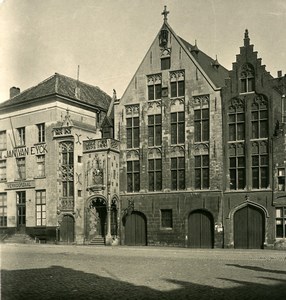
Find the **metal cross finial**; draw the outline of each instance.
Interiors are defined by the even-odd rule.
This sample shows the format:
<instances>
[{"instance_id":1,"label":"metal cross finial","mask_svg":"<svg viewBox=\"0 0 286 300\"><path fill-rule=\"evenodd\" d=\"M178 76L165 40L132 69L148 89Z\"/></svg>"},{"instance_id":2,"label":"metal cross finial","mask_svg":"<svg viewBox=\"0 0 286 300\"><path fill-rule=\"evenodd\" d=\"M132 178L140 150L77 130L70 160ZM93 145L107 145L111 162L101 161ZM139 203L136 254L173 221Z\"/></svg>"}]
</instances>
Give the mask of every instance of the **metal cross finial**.
<instances>
[{"instance_id":1,"label":"metal cross finial","mask_svg":"<svg viewBox=\"0 0 286 300\"><path fill-rule=\"evenodd\" d=\"M160 14L164 15L164 21L167 21L167 16L169 13L169 11L167 11L167 7L165 4L164 9L164 11Z\"/></svg>"}]
</instances>

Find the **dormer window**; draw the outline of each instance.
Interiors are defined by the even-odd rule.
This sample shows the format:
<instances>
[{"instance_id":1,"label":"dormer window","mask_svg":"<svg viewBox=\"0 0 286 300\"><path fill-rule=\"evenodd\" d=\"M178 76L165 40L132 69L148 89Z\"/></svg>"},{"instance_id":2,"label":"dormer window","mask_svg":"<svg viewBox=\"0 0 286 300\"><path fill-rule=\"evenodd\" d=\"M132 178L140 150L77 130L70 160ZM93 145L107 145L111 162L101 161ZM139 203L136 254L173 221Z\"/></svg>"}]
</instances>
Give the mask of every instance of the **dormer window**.
<instances>
[{"instance_id":1,"label":"dormer window","mask_svg":"<svg viewBox=\"0 0 286 300\"><path fill-rule=\"evenodd\" d=\"M244 66L243 64L242 70L240 76L240 89L241 93L246 93L253 92L255 89L255 82L254 71L253 66L249 64L245 64Z\"/></svg>"}]
</instances>

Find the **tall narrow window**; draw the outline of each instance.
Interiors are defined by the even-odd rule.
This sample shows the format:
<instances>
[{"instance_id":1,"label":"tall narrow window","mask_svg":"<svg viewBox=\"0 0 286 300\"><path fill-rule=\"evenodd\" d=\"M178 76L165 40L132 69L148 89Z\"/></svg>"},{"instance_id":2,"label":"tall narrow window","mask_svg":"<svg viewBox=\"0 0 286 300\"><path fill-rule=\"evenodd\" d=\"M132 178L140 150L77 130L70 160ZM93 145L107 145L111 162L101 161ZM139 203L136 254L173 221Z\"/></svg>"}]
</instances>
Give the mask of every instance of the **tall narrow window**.
<instances>
[{"instance_id":1,"label":"tall narrow window","mask_svg":"<svg viewBox=\"0 0 286 300\"><path fill-rule=\"evenodd\" d=\"M7 149L7 138L6 131L0 131L0 150L4 150Z\"/></svg>"},{"instance_id":2,"label":"tall narrow window","mask_svg":"<svg viewBox=\"0 0 286 300\"><path fill-rule=\"evenodd\" d=\"M276 210L276 238L286 238L286 207L277 207Z\"/></svg>"},{"instance_id":3,"label":"tall narrow window","mask_svg":"<svg viewBox=\"0 0 286 300\"><path fill-rule=\"evenodd\" d=\"M229 158L229 162L230 182L230 189L234 190L239 189L244 189L245 187L245 157L243 156L235 156Z\"/></svg>"},{"instance_id":4,"label":"tall narrow window","mask_svg":"<svg viewBox=\"0 0 286 300\"><path fill-rule=\"evenodd\" d=\"M147 77L148 91L148 100L154 100L161 99L161 93L162 89L161 82L161 74L154 74L156 75L151 75Z\"/></svg>"},{"instance_id":5,"label":"tall narrow window","mask_svg":"<svg viewBox=\"0 0 286 300\"><path fill-rule=\"evenodd\" d=\"M161 158L159 159L149 159L148 162L148 168L149 186L149 191L160 191L162 188L162 162Z\"/></svg>"},{"instance_id":6,"label":"tall narrow window","mask_svg":"<svg viewBox=\"0 0 286 300\"><path fill-rule=\"evenodd\" d=\"M175 158L171 158L171 186L172 190L180 190L185 189L185 158L183 157L177 157Z\"/></svg>"},{"instance_id":7,"label":"tall narrow window","mask_svg":"<svg viewBox=\"0 0 286 300\"><path fill-rule=\"evenodd\" d=\"M139 146L139 117L131 117L126 119L126 123L127 139L127 148L138 148Z\"/></svg>"},{"instance_id":8,"label":"tall narrow window","mask_svg":"<svg viewBox=\"0 0 286 300\"><path fill-rule=\"evenodd\" d=\"M195 189L208 189L209 187L209 155L199 155L195 156Z\"/></svg>"},{"instance_id":9,"label":"tall narrow window","mask_svg":"<svg viewBox=\"0 0 286 300\"><path fill-rule=\"evenodd\" d=\"M172 211L171 209L161 209L161 227L164 228L171 228L169 229L173 228L173 224Z\"/></svg>"},{"instance_id":10,"label":"tall narrow window","mask_svg":"<svg viewBox=\"0 0 286 300\"><path fill-rule=\"evenodd\" d=\"M235 108L233 107L229 109L229 141L244 140L245 138L245 117L244 110L241 108L243 107L237 107Z\"/></svg>"},{"instance_id":11,"label":"tall narrow window","mask_svg":"<svg viewBox=\"0 0 286 300\"><path fill-rule=\"evenodd\" d=\"M263 188L267 188L269 184L269 159L267 147L267 144L261 144L255 143L252 147L252 187L255 189Z\"/></svg>"},{"instance_id":12,"label":"tall narrow window","mask_svg":"<svg viewBox=\"0 0 286 300\"><path fill-rule=\"evenodd\" d=\"M74 150L73 143L71 142L64 142L61 144L62 152L62 164L61 169L62 173L63 197L74 197Z\"/></svg>"},{"instance_id":13,"label":"tall narrow window","mask_svg":"<svg viewBox=\"0 0 286 300\"><path fill-rule=\"evenodd\" d=\"M170 78L171 96L172 98L185 96L185 75L184 71L173 71L175 72L170 72Z\"/></svg>"},{"instance_id":14,"label":"tall narrow window","mask_svg":"<svg viewBox=\"0 0 286 300\"><path fill-rule=\"evenodd\" d=\"M45 175L45 155L38 155L36 156L37 162L37 177L44 177Z\"/></svg>"},{"instance_id":15,"label":"tall narrow window","mask_svg":"<svg viewBox=\"0 0 286 300\"><path fill-rule=\"evenodd\" d=\"M261 138L267 138L268 136L268 115L267 104L264 102L257 102L252 104L251 118L252 128L252 139Z\"/></svg>"},{"instance_id":16,"label":"tall narrow window","mask_svg":"<svg viewBox=\"0 0 286 300\"><path fill-rule=\"evenodd\" d=\"M240 79L241 89L241 93L245 93L254 91L255 89L255 82L254 71L253 66L249 64L246 64L242 66L242 67Z\"/></svg>"},{"instance_id":17,"label":"tall narrow window","mask_svg":"<svg viewBox=\"0 0 286 300\"><path fill-rule=\"evenodd\" d=\"M44 190L38 190L40 191L36 191L36 225L39 226L46 226L46 191Z\"/></svg>"},{"instance_id":18,"label":"tall narrow window","mask_svg":"<svg viewBox=\"0 0 286 300\"><path fill-rule=\"evenodd\" d=\"M0 160L0 182L2 181L6 181L7 177L6 162L6 160Z\"/></svg>"},{"instance_id":19,"label":"tall narrow window","mask_svg":"<svg viewBox=\"0 0 286 300\"><path fill-rule=\"evenodd\" d=\"M25 225L26 223L26 192L24 191L18 191L20 192L16 192L17 208L17 225Z\"/></svg>"},{"instance_id":20,"label":"tall narrow window","mask_svg":"<svg viewBox=\"0 0 286 300\"><path fill-rule=\"evenodd\" d=\"M25 127L20 127L22 128L17 128L18 138L18 142L17 146L24 146L26 143L25 131Z\"/></svg>"},{"instance_id":21,"label":"tall narrow window","mask_svg":"<svg viewBox=\"0 0 286 300\"><path fill-rule=\"evenodd\" d=\"M151 146L160 146L162 142L162 135L161 131L162 131L161 119L161 115L151 115L149 116L148 117L148 145Z\"/></svg>"},{"instance_id":22,"label":"tall narrow window","mask_svg":"<svg viewBox=\"0 0 286 300\"><path fill-rule=\"evenodd\" d=\"M7 194L5 193L0 193L0 227L7 227Z\"/></svg>"},{"instance_id":23,"label":"tall narrow window","mask_svg":"<svg viewBox=\"0 0 286 300\"><path fill-rule=\"evenodd\" d=\"M42 124L37 124L38 132L38 142L40 143L45 142L45 123L40 123Z\"/></svg>"},{"instance_id":24,"label":"tall narrow window","mask_svg":"<svg viewBox=\"0 0 286 300\"><path fill-rule=\"evenodd\" d=\"M139 160L134 160L136 161L127 161L127 192L138 192L140 189L140 165Z\"/></svg>"},{"instance_id":25,"label":"tall narrow window","mask_svg":"<svg viewBox=\"0 0 286 300\"><path fill-rule=\"evenodd\" d=\"M171 113L171 144L180 144L185 143L185 121L184 112L174 112L176 113Z\"/></svg>"},{"instance_id":26,"label":"tall narrow window","mask_svg":"<svg viewBox=\"0 0 286 300\"><path fill-rule=\"evenodd\" d=\"M16 158L16 169L17 167L16 171L18 181L20 179L25 179L26 177L26 161L24 157L20 158Z\"/></svg>"},{"instance_id":27,"label":"tall narrow window","mask_svg":"<svg viewBox=\"0 0 286 300\"><path fill-rule=\"evenodd\" d=\"M194 112L194 124L195 138L195 142L200 142L209 141L209 109L207 108L204 108L200 109L195 109Z\"/></svg>"}]
</instances>

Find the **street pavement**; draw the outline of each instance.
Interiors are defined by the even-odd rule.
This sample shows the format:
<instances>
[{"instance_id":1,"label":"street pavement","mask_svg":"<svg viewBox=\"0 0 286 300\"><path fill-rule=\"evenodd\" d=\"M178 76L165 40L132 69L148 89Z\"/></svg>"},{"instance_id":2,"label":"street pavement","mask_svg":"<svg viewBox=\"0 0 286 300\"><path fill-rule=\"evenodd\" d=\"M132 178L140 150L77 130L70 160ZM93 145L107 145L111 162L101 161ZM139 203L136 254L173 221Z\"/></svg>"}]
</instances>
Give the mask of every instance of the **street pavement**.
<instances>
[{"instance_id":1,"label":"street pavement","mask_svg":"<svg viewBox=\"0 0 286 300\"><path fill-rule=\"evenodd\" d=\"M196 249L157 247L112 247L48 245L40 244L25 245L19 244L1 244L1 300L22 299L108 299L199 299L286 299L286 251L258 250L202 249Z\"/></svg>"}]
</instances>

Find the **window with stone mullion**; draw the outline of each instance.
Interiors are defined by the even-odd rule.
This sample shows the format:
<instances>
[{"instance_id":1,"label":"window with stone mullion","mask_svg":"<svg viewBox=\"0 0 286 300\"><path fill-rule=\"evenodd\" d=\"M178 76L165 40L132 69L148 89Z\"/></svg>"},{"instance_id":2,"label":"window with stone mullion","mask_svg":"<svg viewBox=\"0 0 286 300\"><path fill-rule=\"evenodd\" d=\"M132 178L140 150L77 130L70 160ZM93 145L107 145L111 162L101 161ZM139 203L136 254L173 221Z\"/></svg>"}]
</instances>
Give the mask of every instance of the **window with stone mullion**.
<instances>
[{"instance_id":1,"label":"window with stone mullion","mask_svg":"<svg viewBox=\"0 0 286 300\"><path fill-rule=\"evenodd\" d=\"M139 117L131 117L126 119L126 124L127 142L127 148L138 148L139 146L139 132L140 134L139 127Z\"/></svg>"},{"instance_id":2,"label":"window with stone mullion","mask_svg":"<svg viewBox=\"0 0 286 300\"><path fill-rule=\"evenodd\" d=\"M162 132L161 134L162 128L161 119L161 115L152 115L148 116L148 146L160 146L162 142Z\"/></svg>"},{"instance_id":3,"label":"window with stone mullion","mask_svg":"<svg viewBox=\"0 0 286 300\"><path fill-rule=\"evenodd\" d=\"M205 189L209 188L209 155L199 155L195 156L195 189Z\"/></svg>"},{"instance_id":4,"label":"window with stone mullion","mask_svg":"<svg viewBox=\"0 0 286 300\"><path fill-rule=\"evenodd\" d=\"M238 111L237 110L229 112L229 141L244 140L245 138L245 116L243 111Z\"/></svg>"},{"instance_id":5,"label":"window with stone mullion","mask_svg":"<svg viewBox=\"0 0 286 300\"><path fill-rule=\"evenodd\" d=\"M195 109L194 114L194 123L195 129L194 127L195 133L194 131L195 137L195 142L205 142L209 141L209 109L207 108L204 108L200 109Z\"/></svg>"},{"instance_id":6,"label":"window with stone mullion","mask_svg":"<svg viewBox=\"0 0 286 300\"><path fill-rule=\"evenodd\" d=\"M140 164L139 160L134 160L136 161L127 161L127 192L138 192L140 189Z\"/></svg>"},{"instance_id":7,"label":"window with stone mullion","mask_svg":"<svg viewBox=\"0 0 286 300\"><path fill-rule=\"evenodd\" d=\"M260 138L264 138L268 137L268 113L267 109L259 109L258 106L256 110L252 110L251 116L252 130L252 137L253 139Z\"/></svg>"},{"instance_id":8,"label":"window with stone mullion","mask_svg":"<svg viewBox=\"0 0 286 300\"><path fill-rule=\"evenodd\" d=\"M185 123L184 112L174 112L176 113L171 113L171 144L181 144L185 143Z\"/></svg>"},{"instance_id":9,"label":"window with stone mullion","mask_svg":"<svg viewBox=\"0 0 286 300\"><path fill-rule=\"evenodd\" d=\"M172 190L181 190L185 189L185 158L183 157L179 157L175 158L171 158L171 186Z\"/></svg>"},{"instance_id":10,"label":"window with stone mullion","mask_svg":"<svg viewBox=\"0 0 286 300\"><path fill-rule=\"evenodd\" d=\"M252 154L252 188L256 189L263 188L267 188L269 183L269 175L268 158L269 160L268 154Z\"/></svg>"},{"instance_id":11,"label":"window with stone mullion","mask_svg":"<svg viewBox=\"0 0 286 300\"><path fill-rule=\"evenodd\" d=\"M149 159L148 162L148 168L149 186L149 191L160 191L162 188L162 162L161 158L159 159Z\"/></svg>"}]
</instances>

